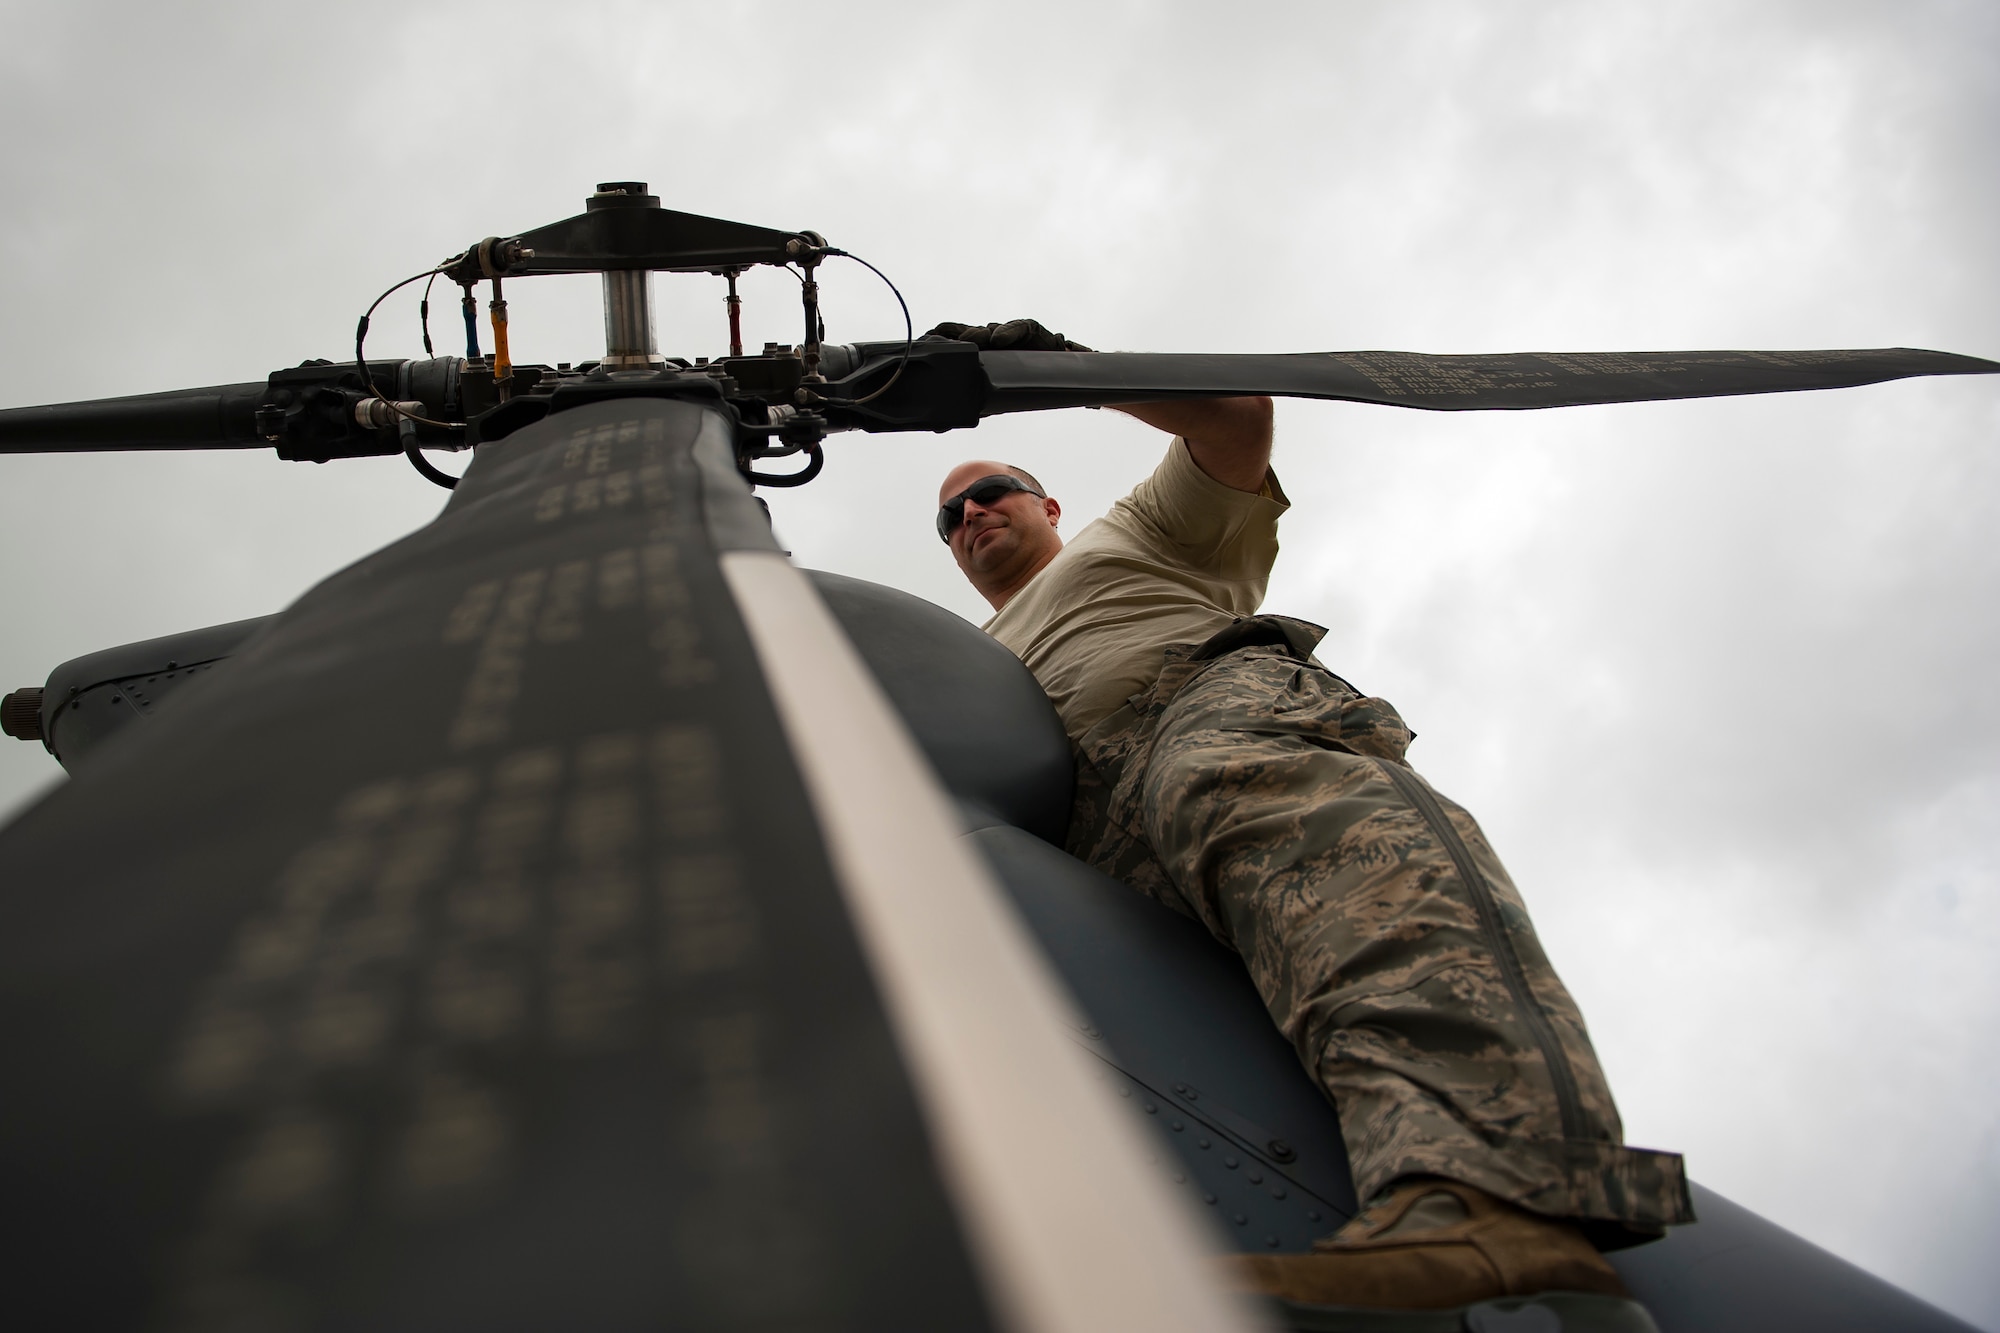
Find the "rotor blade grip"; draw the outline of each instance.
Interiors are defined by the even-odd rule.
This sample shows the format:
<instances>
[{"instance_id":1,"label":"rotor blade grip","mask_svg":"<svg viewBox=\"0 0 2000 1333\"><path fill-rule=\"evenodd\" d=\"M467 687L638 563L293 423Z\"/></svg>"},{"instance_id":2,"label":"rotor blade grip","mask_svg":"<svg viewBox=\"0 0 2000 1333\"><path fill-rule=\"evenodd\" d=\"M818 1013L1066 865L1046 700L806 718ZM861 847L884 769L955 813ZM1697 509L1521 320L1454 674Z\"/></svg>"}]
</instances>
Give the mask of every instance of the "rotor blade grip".
<instances>
[{"instance_id":1,"label":"rotor blade grip","mask_svg":"<svg viewBox=\"0 0 2000 1333\"><path fill-rule=\"evenodd\" d=\"M256 431L256 408L270 396L266 381L169 391L153 394L0 410L0 454L265 447L267 443Z\"/></svg>"}]
</instances>

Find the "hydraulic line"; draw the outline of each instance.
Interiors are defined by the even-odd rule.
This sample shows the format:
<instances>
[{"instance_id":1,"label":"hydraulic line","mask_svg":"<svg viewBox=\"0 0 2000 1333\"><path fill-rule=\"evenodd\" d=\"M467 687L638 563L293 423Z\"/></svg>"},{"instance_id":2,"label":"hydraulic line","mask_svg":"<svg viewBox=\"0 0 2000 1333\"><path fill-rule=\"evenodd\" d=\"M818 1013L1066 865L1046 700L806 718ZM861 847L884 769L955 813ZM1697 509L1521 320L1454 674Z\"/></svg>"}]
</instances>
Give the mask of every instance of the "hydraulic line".
<instances>
[{"instance_id":1,"label":"hydraulic line","mask_svg":"<svg viewBox=\"0 0 2000 1333\"><path fill-rule=\"evenodd\" d=\"M477 314L477 303L472 293L472 284L468 282L463 285L462 313L466 332L466 358L471 361L477 361L481 356L479 345Z\"/></svg>"},{"instance_id":2,"label":"hydraulic line","mask_svg":"<svg viewBox=\"0 0 2000 1333\"><path fill-rule=\"evenodd\" d=\"M819 309L819 288L816 278L816 260L809 260L802 264L801 289L805 340L800 349L806 381L811 382L821 379L818 373L822 330Z\"/></svg>"},{"instance_id":3,"label":"hydraulic line","mask_svg":"<svg viewBox=\"0 0 2000 1333\"><path fill-rule=\"evenodd\" d=\"M727 282L726 304L729 336L728 341L730 357L741 357L743 353L741 330L741 300L737 288L737 278L742 271L737 267L722 270Z\"/></svg>"},{"instance_id":4,"label":"hydraulic line","mask_svg":"<svg viewBox=\"0 0 2000 1333\"><path fill-rule=\"evenodd\" d=\"M493 377L501 399L505 401L510 395L511 360L509 355L507 305L502 293L501 279L496 275L492 280L492 298L489 307L494 339Z\"/></svg>"}]
</instances>

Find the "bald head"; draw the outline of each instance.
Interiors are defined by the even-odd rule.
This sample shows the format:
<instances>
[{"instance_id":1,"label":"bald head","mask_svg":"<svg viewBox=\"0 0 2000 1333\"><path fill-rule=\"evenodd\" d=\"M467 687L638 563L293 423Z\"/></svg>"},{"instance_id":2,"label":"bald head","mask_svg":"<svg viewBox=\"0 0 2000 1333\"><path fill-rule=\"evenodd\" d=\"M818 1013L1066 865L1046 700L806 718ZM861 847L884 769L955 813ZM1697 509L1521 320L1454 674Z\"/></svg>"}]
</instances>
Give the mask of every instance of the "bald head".
<instances>
[{"instance_id":1,"label":"bald head","mask_svg":"<svg viewBox=\"0 0 2000 1333\"><path fill-rule=\"evenodd\" d=\"M947 473L940 486L939 499L940 504L956 495L972 482L986 476L1004 474L1013 476L1044 492L1046 488L1031 474L1018 466L994 460L970 460L959 465Z\"/></svg>"},{"instance_id":2,"label":"bald head","mask_svg":"<svg viewBox=\"0 0 2000 1333\"><path fill-rule=\"evenodd\" d=\"M949 537L953 557L968 580L997 611L1060 552L1062 543L1057 531L1061 508L1056 500L1021 491L1011 491L984 505L968 497L964 502L963 519ZM1042 491L1040 484L1026 471L995 460L971 460L949 471L940 487L939 505L958 496L981 478L998 474L1015 476Z\"/></svg>"}]
</instances>

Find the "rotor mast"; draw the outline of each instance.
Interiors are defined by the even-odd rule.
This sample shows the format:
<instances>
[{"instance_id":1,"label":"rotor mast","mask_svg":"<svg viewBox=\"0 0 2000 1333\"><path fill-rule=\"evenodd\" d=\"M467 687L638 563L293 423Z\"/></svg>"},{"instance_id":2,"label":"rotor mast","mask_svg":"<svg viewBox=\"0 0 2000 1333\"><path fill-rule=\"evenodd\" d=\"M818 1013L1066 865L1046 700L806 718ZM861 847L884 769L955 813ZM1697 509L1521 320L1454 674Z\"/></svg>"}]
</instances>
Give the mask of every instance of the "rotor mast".
<instances>
[{"instance_id":1,"label":"rotor mast","mask_svg":"<svg viewBox=\"0 0 2000 1333\"><path fill-rule=\"evenodd\" d=\"M664 368L664 358L658 353L652 306L652 270L645 268L607 269L602 274L606 347L604 364L613 370ZM585 201L588 212L611 208L660 208L658 197L648 194L646 182L600 182L595 193Z\"/></svg>"}]
</instances>

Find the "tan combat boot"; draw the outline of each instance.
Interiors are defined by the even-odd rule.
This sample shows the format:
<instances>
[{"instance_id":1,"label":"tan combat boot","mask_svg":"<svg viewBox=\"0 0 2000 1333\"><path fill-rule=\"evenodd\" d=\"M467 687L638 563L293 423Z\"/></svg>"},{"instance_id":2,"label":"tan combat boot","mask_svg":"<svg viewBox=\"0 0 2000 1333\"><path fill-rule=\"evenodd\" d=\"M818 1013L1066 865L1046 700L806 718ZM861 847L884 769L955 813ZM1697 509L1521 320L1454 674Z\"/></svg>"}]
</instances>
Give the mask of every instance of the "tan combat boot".
<instances>
[{"instance_id":1,"label":"tan combat boot","mask_svg":"<svg viewBox=\"0 0 2000 1333\"><path fill-rule=\"evenodd\" d=\"M1470 1186L1443 1180L1425 1180L1396 1187L1385 1200L1364 1210L1333 1236L1316 1243L1311 1254L1233 1256L1225 1261L1228 1282L1235 1288L1302 1305L1414 1310L1455 1308L1499 1297L1571 1292L1630 1299L1620 1277L1574 1226L1520 1210Z\"/></svg>"}]
</instances>

